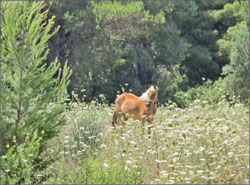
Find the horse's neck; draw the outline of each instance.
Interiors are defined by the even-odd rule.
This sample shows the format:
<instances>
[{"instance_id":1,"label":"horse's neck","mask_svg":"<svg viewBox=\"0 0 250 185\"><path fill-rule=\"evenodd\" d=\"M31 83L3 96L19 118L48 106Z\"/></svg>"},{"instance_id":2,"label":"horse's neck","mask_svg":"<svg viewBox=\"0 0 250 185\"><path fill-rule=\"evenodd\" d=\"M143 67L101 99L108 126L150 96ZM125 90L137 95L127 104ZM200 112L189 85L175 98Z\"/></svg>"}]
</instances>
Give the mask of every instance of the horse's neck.
<instances>
[{"instance_id":1,"label":"horse's neck","mask_svg":"<svg viewBox=\"0 0 250 185\"><path fill-rule=\"evenodd\" d=\"M146 92L144 93L140 96L141 101L142 100L146 100L144 101L148 100L147 93Z\"/></svg>"}]
</instances>

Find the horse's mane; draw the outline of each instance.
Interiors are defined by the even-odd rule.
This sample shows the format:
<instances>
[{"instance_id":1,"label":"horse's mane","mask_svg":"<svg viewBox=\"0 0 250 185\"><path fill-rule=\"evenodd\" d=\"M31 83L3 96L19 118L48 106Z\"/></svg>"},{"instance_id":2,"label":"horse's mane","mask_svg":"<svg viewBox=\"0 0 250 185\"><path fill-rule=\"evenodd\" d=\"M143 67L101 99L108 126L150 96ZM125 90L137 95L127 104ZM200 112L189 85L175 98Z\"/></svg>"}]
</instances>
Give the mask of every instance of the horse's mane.
<instances>
[{"instance_id":1,"label":"horse's mane","mask_svg":"<svg viewBox=\"0 0 250 185\"><path fill-rule=\"evenodd\" d=\"M143 100L147 101L148 99L148 95L147 97L148 92L152 89L150 88L154 88L152 85L151 87L147 89L147 91L143 93L140 97L141 100ZM158 89L158 88L157 87L157 89Z\"/></svg>"},{"instance_id":2,"label":"horse's mane","mask_svg":"<svg viewBox=\"0 0 250 185\"><path fill-rule=\"evenodd\" d=\"M145 100L145 102L148 98L147 97L147 92L144 92L140 97L141 100Z\"/></svg>"}]
</instances>

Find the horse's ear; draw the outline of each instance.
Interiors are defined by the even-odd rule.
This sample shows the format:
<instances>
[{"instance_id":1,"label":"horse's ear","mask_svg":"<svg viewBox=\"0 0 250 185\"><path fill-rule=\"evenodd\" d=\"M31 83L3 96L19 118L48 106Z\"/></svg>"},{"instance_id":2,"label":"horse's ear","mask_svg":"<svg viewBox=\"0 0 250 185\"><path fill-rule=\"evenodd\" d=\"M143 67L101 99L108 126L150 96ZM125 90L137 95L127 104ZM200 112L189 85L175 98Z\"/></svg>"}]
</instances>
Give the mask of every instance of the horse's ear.
<instances>
[{"instance_id":1,"label":"horse's ear","mask_svg":"<svg viewBox=\"0 0 250 185\"><path fill-rule=\"evenodd\" d=\"M151 86L152 85L148 84L148 89L151 87Z\"/></svg>"},{"instance_id":2,"label":"horse's ear","mask_svg":"<svg viewBox=\"0 0 250 185\"><path fill-rule=\"evenodd\" d=\"M156 85L154 83L154 89L157 89Z\"/></svg>"}]
</instances>

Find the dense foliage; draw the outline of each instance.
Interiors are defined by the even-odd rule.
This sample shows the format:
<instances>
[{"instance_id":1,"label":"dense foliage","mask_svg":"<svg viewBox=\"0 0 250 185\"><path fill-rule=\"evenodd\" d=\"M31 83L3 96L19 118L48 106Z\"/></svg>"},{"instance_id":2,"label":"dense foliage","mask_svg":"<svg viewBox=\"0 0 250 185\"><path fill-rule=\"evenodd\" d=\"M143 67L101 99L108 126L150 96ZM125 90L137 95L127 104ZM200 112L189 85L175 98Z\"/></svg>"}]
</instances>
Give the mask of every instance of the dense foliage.
<instances>
[{"instance_id":1,"label":"dense foliage","mask_svg":"<svg viewBox=\"0 0 250 185\"><path fill-rule=\"evenodd\" d=\"M41 159L40 155L46 148L47 141L57 134L59 126L65 123L65 107L62 103L67 97L67 86L69 82L70 72L66 64L62 69L60 64L57 60L46 65L45 61L49 51L47 47L47 42L59 29L52 30L54 22L54 16L47 21L48 8L44 2L31 3L29 2L20 2L16 3L10 2L3 2L2 5L1 27L2 31L1 40L1 57L2 61L1 70L2 77L1 84L1 121L2 125L1 130L3 134L1 134L1 153L7 157L6 161L1 161L1 173L4 175L4 169L10 169L3 180L3 183L22 183L20 182L32 183L34 179L31 174L37 170L43 168L48 161ZM26 171L19 173L18 168L25 168L25 166L33 167ZM14 176L13 180L8 178Z\"/></svg>"},{"instance_id":2,"label":"dense foliage","mask_svg":"<svg viewBox=\"0 0 250 185\"><path fill-rule=\"evenodd\" d=\"M54 163L45 171L41 172L42 176L52 175L45 181L45 184L149 184L245 184L249 183L249 128L248 119L249 109L240 103L229 104L225 97L221 97L217 103L208 103L207 99L197 100L188 106L190 108L182 109L178 108L175 104L169 104L158 107L157 113L154 120L154 128L150 139L147 134L143 135L140 122L129 119L126 123L126 127L121 126L114 129L111 126L111 121L113 109L105 103L101 105L93 102L89 104L72 102L70 106L73 109L67 113L67 123L58 137L51 142L50 151L59 149L59 160Z\"/></svg>"},{"instance_id":3,"label":"dense foliage","mask_svg":"<svg viewBox=\"0 0 250 185\"><path fill-rule=\"evenodd\" d=\"M242 29L242 21L249 26L248 1L234 1L230 0L209 2L200 0L181 1L146 1L75 1L69 7L66 1L50 2L52 10L51 14L55 14L57 18L57 23L63 27L50 42L52 48L51 57L61 58L61 62L68 60L70 66L74 71L68 91L73 91L78 93L85 88L87 96L86 101L99 98L99 94L104 94L110 103L114 102L117 92L121 92L123 87L127 91L131 91L139 95L143 91L147 84L156 83L160 88L160 104L169 100L177 101L176 92L185 91L204 83L204 79L216 80L221 76L222 68L233 61L231 54L235 49L230 50L235 43L232 34ZM249 33L249 29L244 31L246 38ZM228 83L227 88L235 88ZM230 72L223 72L225 76ZM246 99L244 94L241 98ZM249 76L246 70L245 75ZM243 94L239 92L235 94Z\"/></svg>"}]
</instances>

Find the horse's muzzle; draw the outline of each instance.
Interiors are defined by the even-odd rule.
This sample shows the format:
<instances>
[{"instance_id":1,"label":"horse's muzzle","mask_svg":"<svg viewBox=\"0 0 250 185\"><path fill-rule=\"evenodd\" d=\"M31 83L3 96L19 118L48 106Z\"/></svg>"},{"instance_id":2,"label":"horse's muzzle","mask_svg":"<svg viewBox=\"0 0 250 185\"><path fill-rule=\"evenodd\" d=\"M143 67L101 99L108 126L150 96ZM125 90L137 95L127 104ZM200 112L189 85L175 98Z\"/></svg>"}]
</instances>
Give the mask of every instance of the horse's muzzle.
<instances>
[{"instance_id":1,"label":"horse's muzzle","mask_svg":"<svg viewBox=\"0 0 250 185\"><path fill-rule=\"evenodd\" d=\"M153 102L149 100L147 101L146 102L146 107L150 107L152 103Z\"/></svg>"}]
</instances>

